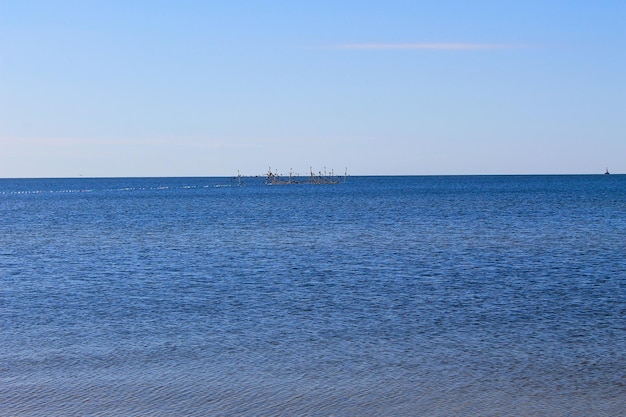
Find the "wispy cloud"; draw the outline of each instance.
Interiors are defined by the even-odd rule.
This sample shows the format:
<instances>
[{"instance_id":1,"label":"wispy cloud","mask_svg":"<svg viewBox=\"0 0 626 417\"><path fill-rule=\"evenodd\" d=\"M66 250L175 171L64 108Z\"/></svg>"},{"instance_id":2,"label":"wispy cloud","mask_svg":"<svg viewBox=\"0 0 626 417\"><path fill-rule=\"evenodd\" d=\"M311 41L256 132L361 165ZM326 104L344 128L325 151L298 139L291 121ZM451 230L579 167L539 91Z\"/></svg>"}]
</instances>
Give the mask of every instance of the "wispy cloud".
<instances>
[{"instance_id":1,"label":"wispy cloud","mask_svg":"<svg viewBox=\"0 0 626 417\"><path fill-rule=\"evenodd\" d=\"M514 49L523 47L523 45L505 44L464 43L357 43L355 44L346 44L334 46L335 48L342 49L365 50L478 50L501 49Z\"/></svg>"}]
</instances>

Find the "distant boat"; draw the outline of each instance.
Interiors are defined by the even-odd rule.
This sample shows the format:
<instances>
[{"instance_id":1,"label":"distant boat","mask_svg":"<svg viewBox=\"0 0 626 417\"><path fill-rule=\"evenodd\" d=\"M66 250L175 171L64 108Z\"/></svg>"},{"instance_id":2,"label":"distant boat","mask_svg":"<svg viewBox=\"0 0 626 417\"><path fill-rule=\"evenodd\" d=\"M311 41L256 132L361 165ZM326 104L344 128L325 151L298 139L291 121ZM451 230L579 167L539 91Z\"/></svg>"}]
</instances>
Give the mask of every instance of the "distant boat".
<instances>
[{"instance_id":1,"label":"distant boat","mask_svg":"<svg viewBox=\"0 0 626 417\"><path fill-rule=\"evenodd\" d=\"M606 169L604 174L607 175L611 174L610 173L608 169L609 168Z\"/></svg>"}]
</instances>

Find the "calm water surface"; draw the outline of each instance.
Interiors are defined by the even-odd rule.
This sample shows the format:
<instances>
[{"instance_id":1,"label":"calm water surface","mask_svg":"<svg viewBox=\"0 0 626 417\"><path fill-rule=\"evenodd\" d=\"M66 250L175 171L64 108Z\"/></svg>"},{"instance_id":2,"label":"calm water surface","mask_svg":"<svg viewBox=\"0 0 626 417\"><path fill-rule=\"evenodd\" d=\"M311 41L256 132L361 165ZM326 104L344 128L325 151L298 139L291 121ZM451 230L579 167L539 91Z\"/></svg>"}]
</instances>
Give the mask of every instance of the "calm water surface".
<instances>
[{"instance_id":1,"label":"calm water surface","mask_svg":"<svg viewBox=\"0 0 626 417\"><path fill-rule=\"evenodd\" d=\"M0 180L0 416L198 416L215 415L456 416L461 415L626 416L626 175L596 176L395 177L351 177L343 184L264 186L260 179L247 179L242 188L229 178L72 179Z\"/></svg>"}]
</instances>

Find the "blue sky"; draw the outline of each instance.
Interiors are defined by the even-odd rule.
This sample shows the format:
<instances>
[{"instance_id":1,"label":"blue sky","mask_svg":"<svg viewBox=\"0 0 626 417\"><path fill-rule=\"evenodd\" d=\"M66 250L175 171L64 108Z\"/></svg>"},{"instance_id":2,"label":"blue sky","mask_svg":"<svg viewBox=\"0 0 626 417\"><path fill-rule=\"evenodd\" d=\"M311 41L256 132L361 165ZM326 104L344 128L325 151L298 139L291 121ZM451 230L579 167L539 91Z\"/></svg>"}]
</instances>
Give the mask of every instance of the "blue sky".
<instances>
[{"instance_id":1,"label":"blue sky","mask_svg":"<svg viewBox=\"0 0 626 417\"><path fill-rule=\"evenodd\" d=\"M357 175L548 174L626 172L626 1L372 1L190 1L0 0L0 177L221 176L262 174L269 166L281 172L328 168Z\"/></svg>"}]
</instances>

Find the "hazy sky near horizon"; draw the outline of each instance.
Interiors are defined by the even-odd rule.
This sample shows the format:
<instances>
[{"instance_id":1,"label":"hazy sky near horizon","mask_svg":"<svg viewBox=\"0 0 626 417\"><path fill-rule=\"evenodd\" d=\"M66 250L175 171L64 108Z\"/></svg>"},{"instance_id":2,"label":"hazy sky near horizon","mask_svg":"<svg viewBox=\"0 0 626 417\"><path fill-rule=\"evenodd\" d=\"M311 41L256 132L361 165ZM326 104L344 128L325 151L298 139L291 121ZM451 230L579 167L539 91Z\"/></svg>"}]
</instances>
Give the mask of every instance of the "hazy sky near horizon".
<instances>
[{"instance_id":1,"label":"hazy sky near horizon","mask_svg":"<svg viewBox=\"0 0 626 417\"><path fill-rule=\"evenodd\" d=\"M230 176L262 174L270 167L280 172L331 169L356 175L517 174L600 173L606 168L626 174L626 0L570 0L314 1L72 0L0 0L0 177Z\"/></svg>"}]
</instances>

